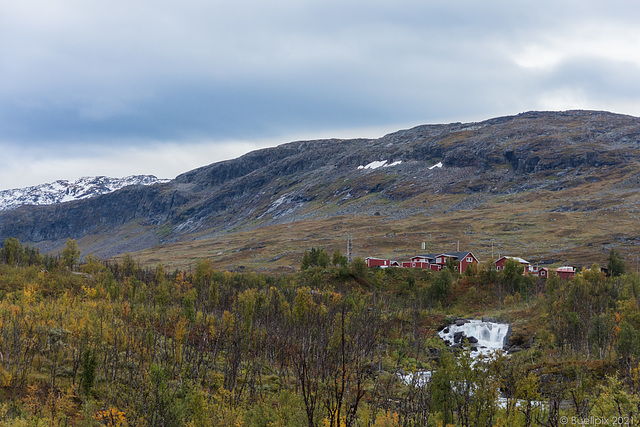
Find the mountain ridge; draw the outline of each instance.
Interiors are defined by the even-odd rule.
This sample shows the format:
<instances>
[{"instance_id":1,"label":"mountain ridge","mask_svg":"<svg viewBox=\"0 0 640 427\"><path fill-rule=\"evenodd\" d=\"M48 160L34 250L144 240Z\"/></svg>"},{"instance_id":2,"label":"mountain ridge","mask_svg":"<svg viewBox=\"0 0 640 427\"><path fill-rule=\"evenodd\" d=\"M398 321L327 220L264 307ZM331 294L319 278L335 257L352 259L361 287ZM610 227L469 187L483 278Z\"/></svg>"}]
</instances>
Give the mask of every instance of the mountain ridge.
<instances>
[{"instance_id":1,"label":"mountain ridge","mask_svg":"<svg viewBox=\"0 0 640 427\"><path fill-rule=\"evenodd\" d=\"M248 153L236 159L211 164L179 175L172 181L148 187L128 188L90 199L51 206L23 207L0 213L0 238L15 237L48 250L56 250L69 237L79 239L84 249L104 257L189 241L226 238L234 233L298 224L302 221L337 221L341 218L361 218L356 222L397 223L399 229L414 227L414 223L445 222L451 217L471 217L486 210L482 233L504 234L500 207L505 199L535 223L551 212L574 212L583 216L575 221L587 221L586 213L606 214L607 210L631 218L637 203L635 192L640 164L640 119L608 112L573 110L562 112L530 112L472 123L423 125L372 139L335 139L292 142ZM455 238L468 233L456 223L442 233ZM587 246L586 236L576 245ZM390 167L364 167L383 163ZM549 224L540 224L541 229L552 229ZM572 230L580 228L567 223Z\"/></svg>"},{"instance_id":2,"label":"mountain ridge","mask_svg":"<svg viewBox=\"0 0 640 427\"><path fill-rule=\"evenodd\" d=\"M102 176L82 177L74 181L64 180L57 180L53 182L20 188L0 190L0 211L13 209L23 205L49 205L84 199L109 193L131 185L152 185L170 181L165 179L159 179L153 175L132 175L120 178Z\"/></svg>"}]
</instances>

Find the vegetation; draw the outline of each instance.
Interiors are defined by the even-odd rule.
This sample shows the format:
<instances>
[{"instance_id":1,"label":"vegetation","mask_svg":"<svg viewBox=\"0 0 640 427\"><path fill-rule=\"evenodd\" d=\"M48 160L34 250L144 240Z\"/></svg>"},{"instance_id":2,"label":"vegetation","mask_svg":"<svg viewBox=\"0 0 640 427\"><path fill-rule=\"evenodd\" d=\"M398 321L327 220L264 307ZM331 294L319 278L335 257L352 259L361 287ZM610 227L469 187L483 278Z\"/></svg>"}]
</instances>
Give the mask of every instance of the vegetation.
<instances>
[{"instance_id":1,"label":"vegetation","mask_svg":"<svg viewBox=\"0 0 640 427\"><path fill-rule=\"evenodd\" d=\"M620 417L634 423L640 415L640 277L632 272L606 276L596 264L567 282L554 275L544 282L523 275L514 264L498 272L488 263L463 274L448 269L438 272L413 269L368 269L358 257L348 267L340 253L333 253L333 264L323 249L312 249L306 269L293 274L276 276L215 270L210 260L200 260L191 271L143 268L130 255L117 262L103 262L89 255L82 261L73 240L61 257L44 255L9 238L0 251L0 425L165 426L329 426L558 426L562 417ZM457 315L491 315L513 324L512 343L520 348L517 353L473 361L468 347L453 353L435 334ZM431 381L423 381L417 371L432 370Z\"/></svg>"}]
</instances>

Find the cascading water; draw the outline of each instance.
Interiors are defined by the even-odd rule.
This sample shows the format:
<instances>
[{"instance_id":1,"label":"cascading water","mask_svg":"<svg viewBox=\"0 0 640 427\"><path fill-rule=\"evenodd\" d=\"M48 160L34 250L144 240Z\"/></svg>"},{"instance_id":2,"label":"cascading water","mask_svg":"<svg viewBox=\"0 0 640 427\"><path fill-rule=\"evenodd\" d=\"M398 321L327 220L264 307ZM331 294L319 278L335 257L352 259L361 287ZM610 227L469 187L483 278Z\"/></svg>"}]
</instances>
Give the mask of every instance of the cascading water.
<instances>
[{"instance_id":1,"label":"cascading water","mask_svg":"<svg viewBox=\"0 0 640 427\"><path fill-rule=\"evenodd\" d=\"M465 339L468 341L471 348L471 357L476 358L480 355L489 355L496 351L502 351L508 339L510 328L508 324L492 322L487 322L480 320L460 320L441 330L438 334L448 345L454 347L462 345ZM423 385L430 380L432 371L418 371L418 372L407 374L399 374L401 381L408 385L414 381L420 386Z\"/></svg>"},{"instance_id":2,"label":"cascading water","mask_svg":"<svg viewBox=\"0 0 640 427\"><path fill-rule=\"evenodd\" d=\"M466 338L471 348L471 357L476 358L481 355L490 355L497 351L502 351L505 347L507 343L510 331L510 325L493 322L487 322L479 320L459 320L437 333L449 346L455 347L462 346ZM398 375L401 381L406 384L413 384L419 387L426 385L431 379L432 372L427 370L406 374ZM501 408L505 408L508 401L505 397L500 397L497 403ZM534 406L544 407L545 403L541 401L532 402ZM516 406L524 405L526 402L518 400Z\"/></svg>"},{"instance_id":3,"label":"cascading water","mask_svg":"<svg viewBox=\"0 0 640 427\"><path fill-rule=\"evenodd\" d=\"M509 333L509 325L492 322L486 322L479 320L470 320L463 323L455 323L439 332L439 336L449 345L463 344L462 343L466 337L472 349L472 356L476 357L480 354L489 354L497 350L503 350Z\"/></svg>"}]
</instances>

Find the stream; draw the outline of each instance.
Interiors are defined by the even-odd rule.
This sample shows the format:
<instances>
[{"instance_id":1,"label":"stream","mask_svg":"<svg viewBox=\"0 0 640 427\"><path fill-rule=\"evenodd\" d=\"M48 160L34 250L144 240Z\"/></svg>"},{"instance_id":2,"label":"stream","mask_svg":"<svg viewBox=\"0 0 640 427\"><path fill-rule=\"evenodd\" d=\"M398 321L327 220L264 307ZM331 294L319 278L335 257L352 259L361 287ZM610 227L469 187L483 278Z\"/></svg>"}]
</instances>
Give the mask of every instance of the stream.
<instances>
[{"instance_id":1,"label":"stream","mask_svg":"<svg viewBox=\"0 0 640 427\"><path fill-rule=\"evenodd\" d=\"M458 319L453 323L438 333L438 334L448 346L452 348L461 347L465 338L467 339L471 347L471 357L474 359L481 355L489 355L497 351L502 351L507 343L510 332L510 325L508 324L479 320ZM414 375L418 377L417 384L419 386L423 385L431 379L432 372L428 370L405 374L398 374L401 381L406 384L410 384L414 377Z\"/></svg>"}]
</instances>

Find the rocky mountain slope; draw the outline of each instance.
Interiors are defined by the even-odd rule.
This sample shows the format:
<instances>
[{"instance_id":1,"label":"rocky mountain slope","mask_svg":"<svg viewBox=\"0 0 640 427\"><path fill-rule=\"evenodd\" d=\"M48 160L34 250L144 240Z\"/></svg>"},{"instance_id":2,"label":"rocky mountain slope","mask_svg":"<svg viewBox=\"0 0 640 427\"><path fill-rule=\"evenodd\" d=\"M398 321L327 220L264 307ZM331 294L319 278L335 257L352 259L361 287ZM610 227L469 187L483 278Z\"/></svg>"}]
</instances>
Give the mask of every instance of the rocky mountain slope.
<instances>
[{"instance_id":1,"label":"rocky mountain slope","mask_svg":"<svg viewBox=\"0 0 640 427\"><path fill-rule=\"evenodd\" d=\"M84 177L72 182L65 180L58 180L54 182L24 188L4 190L0 190L0 211L11 209L24 205L48 205L89 198L112 192L128 186L137 185L151 185L169 181L159 179L152 175L135 175L122 178L114 178L102 176L94 177Z\"/></svg>"},{"instance_id":2,"label":"rocky mountain slope","mask_svg":"<svg viewBox=\"0 0 640 427\"><path fill-rule=\"evenodd\" d=\"M230 240L234 232L255 235L274 226L309 230L289 252L301 251L314 242L309 236L327 234L328 225L336 230L334 240L345 232L337 223L349 223L352 230L364 224L360 243L377 251L376 256L389 255L389 251L402 252L422 239L478 245L480 251L494 243L510 253L526 250L562 257L572 248L588 248L599 252L615 244L631 248L640 231L635 224L640 206L637 191L640 179L640 118L595 111L568 111L564 112L531 112L479 122L420 126L373 139L299 141L249 153L239 158L217 163L188 172L167 183L144 187L131 187L89 199L47 206L25 206L0 213L0 240L11 235L49 251L60 247L68 237L78 239L85 253L92 252L104 257L179 242ZM382 245L384 235L396 236L409 233L412 240ZM615 219L622 225L620 230L602 225ZM378 244L367 246L366 239L377 239ZM285 257L276 250L274 258Z\"/></svg>"}]
</instances>

